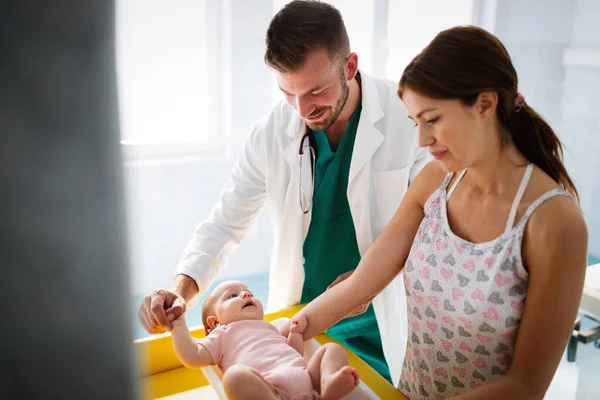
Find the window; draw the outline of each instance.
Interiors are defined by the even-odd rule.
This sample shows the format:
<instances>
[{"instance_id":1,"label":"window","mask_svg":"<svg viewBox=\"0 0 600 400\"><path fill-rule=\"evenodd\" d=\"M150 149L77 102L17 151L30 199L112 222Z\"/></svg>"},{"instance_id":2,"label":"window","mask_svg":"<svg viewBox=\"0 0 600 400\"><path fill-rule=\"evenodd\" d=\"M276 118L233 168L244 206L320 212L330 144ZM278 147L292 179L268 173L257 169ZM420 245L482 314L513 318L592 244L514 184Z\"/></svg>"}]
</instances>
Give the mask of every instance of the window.
<instances>
[{"instance_id":1,"label":"window","mask_svg":"<svg viewBox=\"0 0 600 400\"><path fill-rule=\"evenodd\" d=\"M475 0L327 0L328 3L336 7L342 15L349 35L351 48L359 57L359 67L367 73L398 81L406 65L442 30L458 25L473 24ZM273 13L277 13L289 0L273 0ZM281 101L281 95L276 83L273 84L274 102Z\"/></svg>"},{"instance_id":2,"label":"window","mask_svg":"<svg viewBox=\"0 0 600 400\"><path fill-rule=\"evenodd\" d=\"M121 128L121 137L126 159L173 156L192 156L225 150L228 129L224 125L228 111L223 77L229 65L226 39L229 26L228 19L228 1L210 0L180 0L174 3L161 0L118 0L116 4L117 72Z\"/></svg>"},{"instance_id":3,"label":"window","mask_svg":"<svg viewBox=\"0 0 600 400\"><path fill-rule=\"evenodd\" d=\"M406 65L442 30L458 25L473 24L473 0L455 0L451 1L441 0L389 0L387 41L388 55L386 62L385 76L398 82Z\"/></svg>"}]
</instances>

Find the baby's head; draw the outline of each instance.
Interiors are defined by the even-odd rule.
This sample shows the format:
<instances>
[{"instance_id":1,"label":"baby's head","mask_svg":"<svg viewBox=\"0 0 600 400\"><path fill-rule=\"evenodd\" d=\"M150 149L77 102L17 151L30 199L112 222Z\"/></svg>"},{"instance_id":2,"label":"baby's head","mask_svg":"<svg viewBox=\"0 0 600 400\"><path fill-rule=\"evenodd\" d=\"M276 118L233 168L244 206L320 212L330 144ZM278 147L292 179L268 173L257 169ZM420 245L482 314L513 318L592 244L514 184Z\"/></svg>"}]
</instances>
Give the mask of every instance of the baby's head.
<instances>
[{"instance_id":1,"label":"baby's head","mask_svg":"<svg viewBox=\"0 0 600 400\"><path fill-rule=\"evenodd\" d=\"M237 281L226 281L217 286L210 294L203 305L202 314L203 323L207 335L219 325L244 320L262 320L264 317L264 311L261 302L256 298L253 295L244 283Z\"/></svg>"}]
</instances>

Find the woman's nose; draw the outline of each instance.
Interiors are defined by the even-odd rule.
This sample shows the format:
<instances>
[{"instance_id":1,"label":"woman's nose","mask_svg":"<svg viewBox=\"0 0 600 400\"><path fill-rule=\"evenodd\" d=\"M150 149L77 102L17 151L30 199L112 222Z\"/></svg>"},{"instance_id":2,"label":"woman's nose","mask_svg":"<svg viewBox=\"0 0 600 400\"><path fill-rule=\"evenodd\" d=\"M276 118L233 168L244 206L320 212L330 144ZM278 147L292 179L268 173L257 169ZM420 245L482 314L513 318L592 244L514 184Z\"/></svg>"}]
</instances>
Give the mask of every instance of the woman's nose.
<instances>
[{"instance_id":1,"label":"woman's nose","mask_svg":"<svg viewBox=\"0 0 600 400\"><path fill-rule=\"evenodd\" d=\"M424 148L433 145L435 142L435 138L431 135L427 133L424 129L419 126L417 129L418 129L418 146Z\"/></svg>"}]
</instances>

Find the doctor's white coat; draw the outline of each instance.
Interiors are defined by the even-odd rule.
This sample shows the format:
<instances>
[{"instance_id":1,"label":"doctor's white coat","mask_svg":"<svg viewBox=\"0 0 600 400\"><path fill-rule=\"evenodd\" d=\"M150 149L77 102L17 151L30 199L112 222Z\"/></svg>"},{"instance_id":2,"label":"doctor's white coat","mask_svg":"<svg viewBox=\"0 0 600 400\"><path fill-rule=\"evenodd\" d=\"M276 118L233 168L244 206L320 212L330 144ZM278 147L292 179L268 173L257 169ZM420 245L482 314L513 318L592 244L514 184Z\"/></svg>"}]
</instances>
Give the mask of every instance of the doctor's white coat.
<instances>
[{"instance_id":1,"label":"doctor's white coat","mask_svg":"<svg viewBox=\"0 0 600 400\"><path fill-rule=\"evenodd\" d=\"M241 241L265 202L270 213L274 240L270 270L270 287L267 309L272 311L299 303L304 283L303 254L303 242L310 226L311 213L302 214L299 204L299 144L307 127L292 107L282 101L257 123L245 143L220 200L207 220L199 224L185 250L175 273L189 275L196 281L201 293L205 292L226 262L229 254ZM350 167L347 194L357 237L359 252L363 255L389 222L397 209L410 182L430 159L426 149L419 149L417 133L397 95L397 84L391 81L373 78L362 72L362 108ZM407 315L404 285L401 274L372 301L381 334L384 352L394 384L398 384L407 341ZM305 204L312 191L311 165L307 154L303 162L302 188Z\"/></svg>"}]
</instances>

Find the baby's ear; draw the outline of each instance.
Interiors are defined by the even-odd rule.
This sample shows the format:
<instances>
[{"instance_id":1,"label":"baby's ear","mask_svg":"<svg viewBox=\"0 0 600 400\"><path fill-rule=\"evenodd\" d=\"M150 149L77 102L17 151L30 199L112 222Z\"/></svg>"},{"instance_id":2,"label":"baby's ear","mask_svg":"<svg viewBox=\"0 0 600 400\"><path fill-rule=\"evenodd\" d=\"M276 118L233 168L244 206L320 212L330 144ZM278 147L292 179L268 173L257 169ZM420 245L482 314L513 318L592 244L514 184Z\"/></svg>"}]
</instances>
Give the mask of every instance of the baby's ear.
<instances>
[{"instance_id":1,"label":"baby's ear","mask_svg":"<svg viewBox=\"0 0 600 400\"><path fill-rule=\"evenodd\" d=\"M219 326L219 324L215 316L209 316L207 319L207 326L205 326L205 332L207 336L213 330L217 327Z\"/></svg>"}]
</instances>

